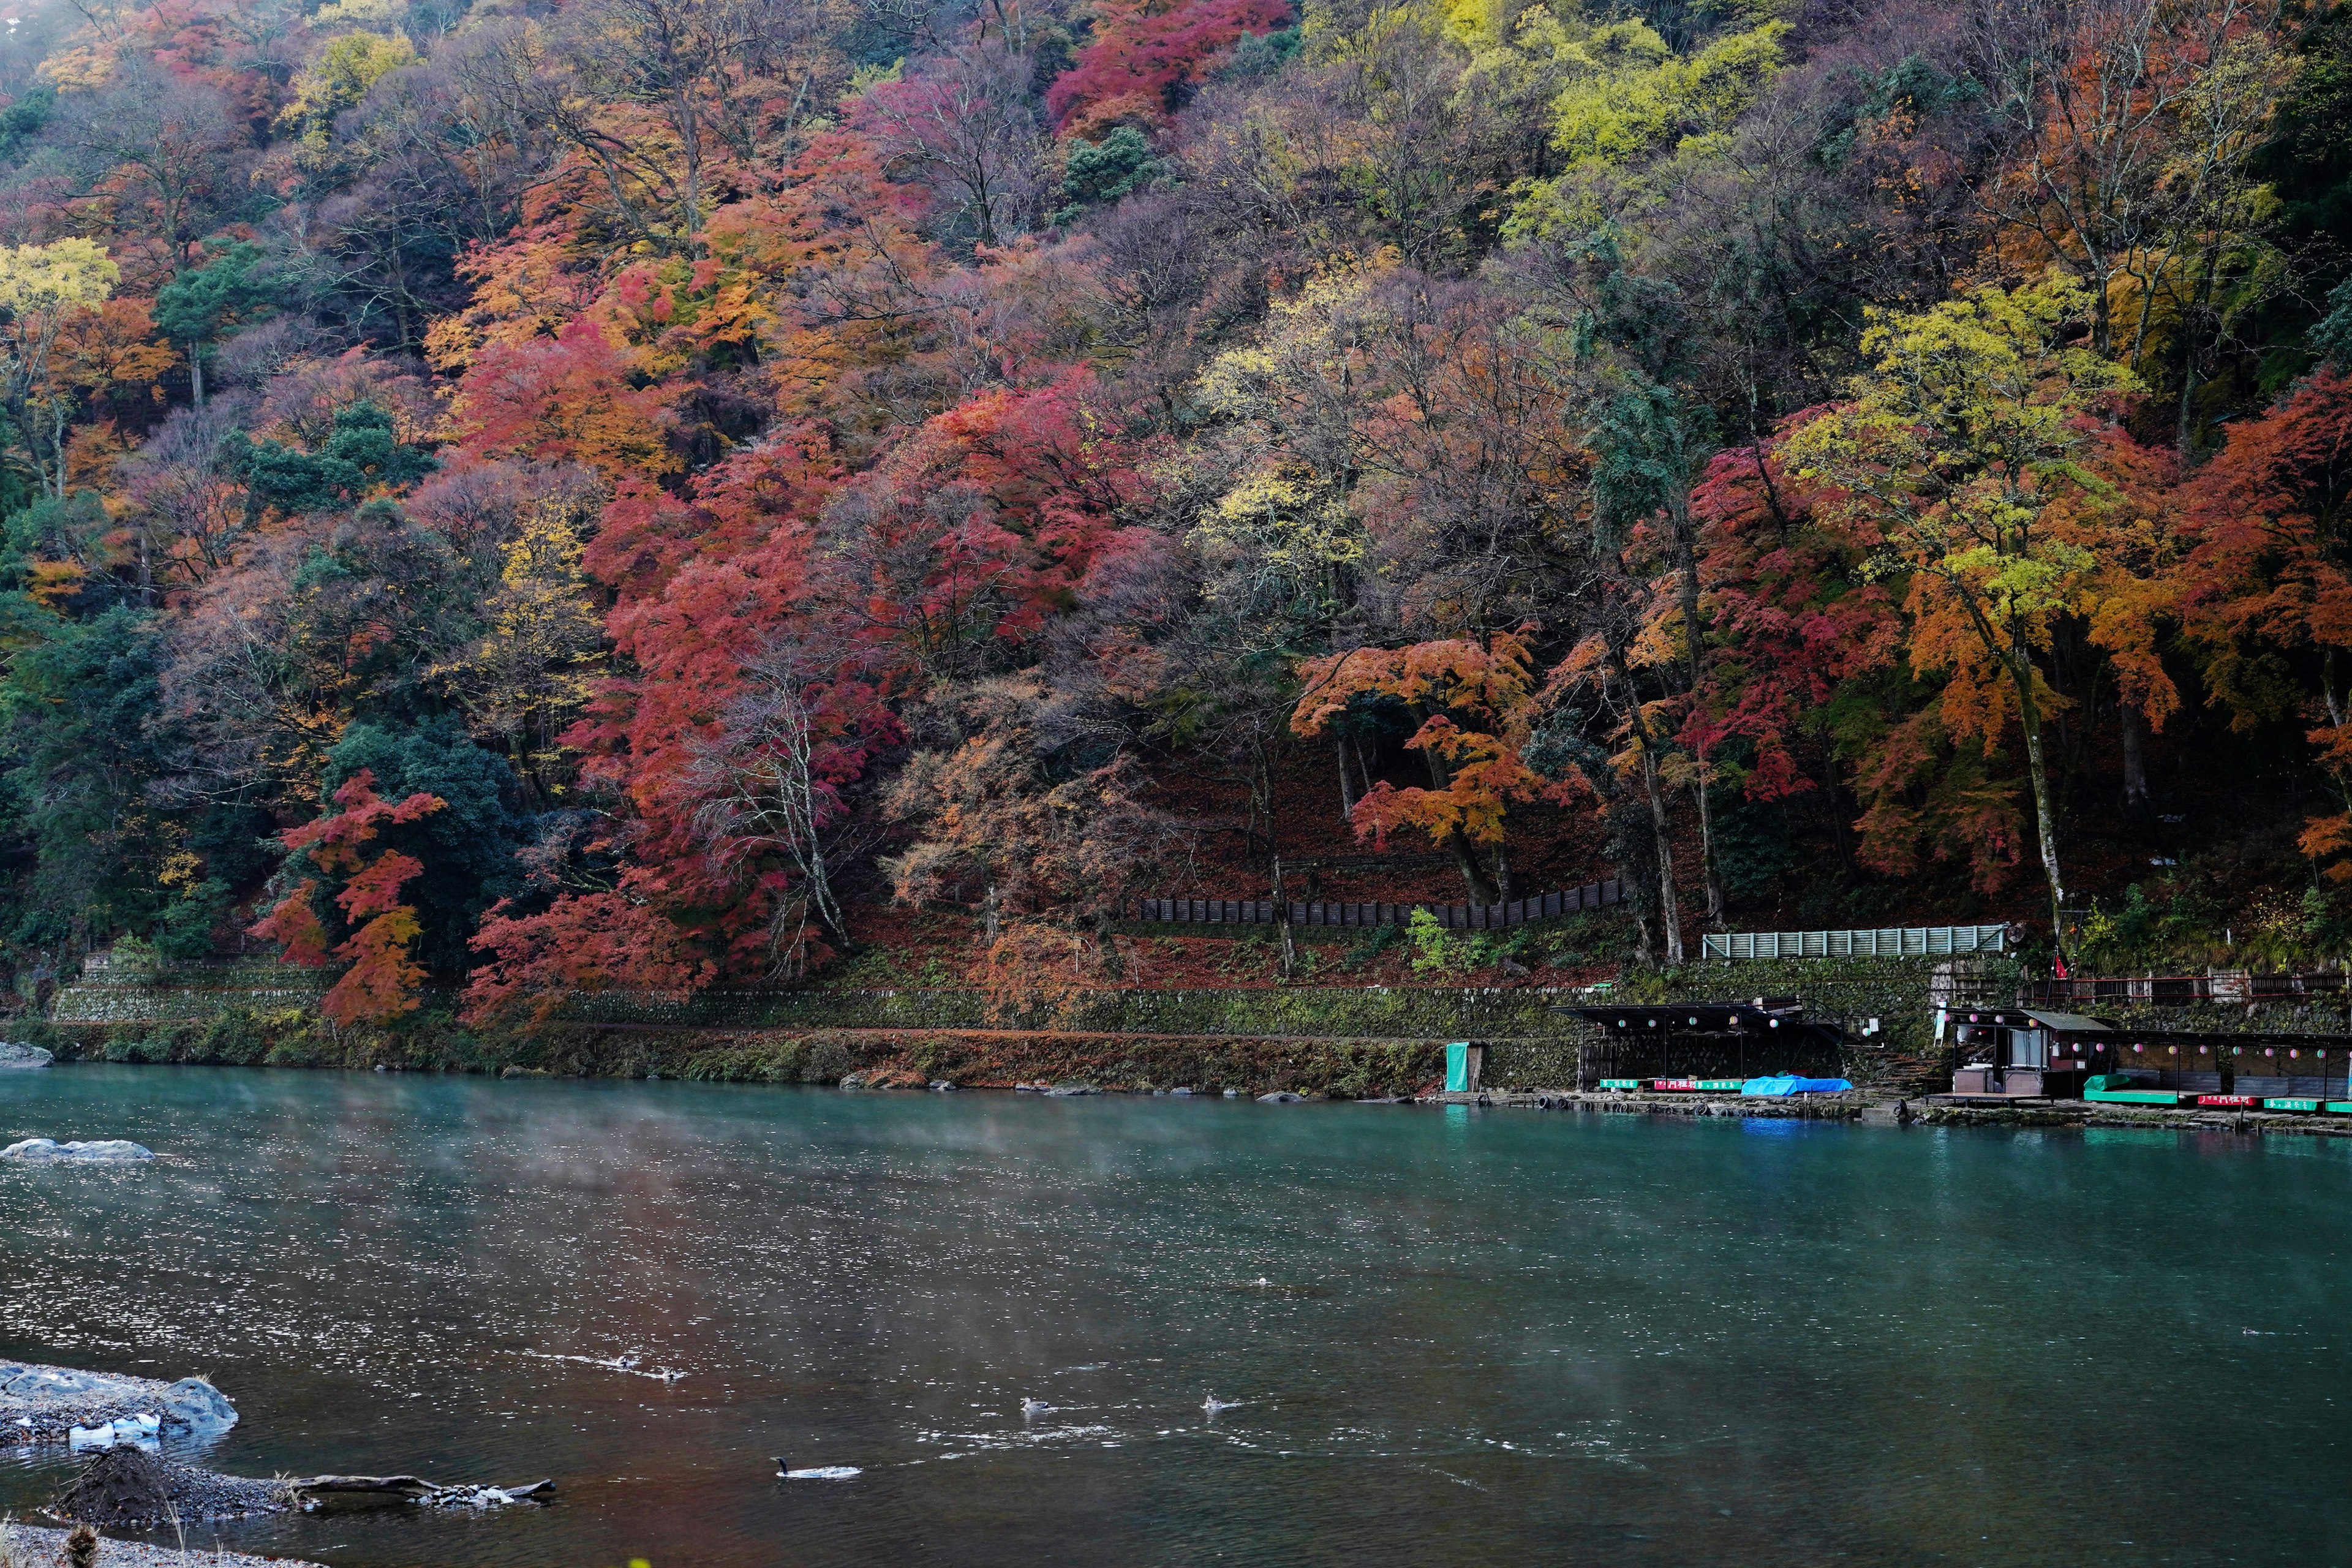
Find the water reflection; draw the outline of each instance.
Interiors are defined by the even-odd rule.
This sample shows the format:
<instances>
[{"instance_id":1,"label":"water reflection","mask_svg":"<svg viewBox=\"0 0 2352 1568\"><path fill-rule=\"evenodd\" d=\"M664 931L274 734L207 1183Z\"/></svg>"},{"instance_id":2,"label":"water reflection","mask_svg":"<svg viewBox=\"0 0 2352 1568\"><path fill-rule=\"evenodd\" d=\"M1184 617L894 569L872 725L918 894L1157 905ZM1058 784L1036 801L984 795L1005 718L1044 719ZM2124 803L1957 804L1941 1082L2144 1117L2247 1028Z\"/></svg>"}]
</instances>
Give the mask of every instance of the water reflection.
<instances>
[{"instance_id":1,"label":"water reflection","mask_svg":"<svg viewBox=\"0 0 2352 1568\"><path fill-rule=\"evenodd\" d=\"M163 1069L70 1068L5 1085L6 1137L135 1135L166 1156L148 1169L0 1169L0 1352L222 1383L247 1416L212 1458L239 1472L414 1469L441 1479L560 1479L561 1507L492 1516L274 1521L223 1531L231 1543L351 1564L888 1563L2088 1563L2127 1560L2154 1542L2168 1562L2326 1560L2342 1362L2326 1325L2343 1279L2346 1152L2227 1136L2034 1135L1390 1108L950 1096ZM22 1456L0 1467L0 1502L37 1498L63 1467ZM774 1455L798 1467L861 1466L854 1482L777 1482Z\"/></svg>"}]
</instances>

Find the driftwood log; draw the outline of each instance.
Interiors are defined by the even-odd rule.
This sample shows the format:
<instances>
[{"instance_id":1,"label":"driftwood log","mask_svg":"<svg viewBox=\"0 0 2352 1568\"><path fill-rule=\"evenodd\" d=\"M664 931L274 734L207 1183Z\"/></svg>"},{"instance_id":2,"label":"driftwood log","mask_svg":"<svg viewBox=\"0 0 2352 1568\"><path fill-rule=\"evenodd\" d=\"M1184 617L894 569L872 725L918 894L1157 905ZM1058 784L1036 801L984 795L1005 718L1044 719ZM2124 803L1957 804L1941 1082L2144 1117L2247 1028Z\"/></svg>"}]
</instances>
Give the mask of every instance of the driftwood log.
<instances>
[{"instance_id":1,"label":"driftwood log","mask_svg":"<svg viewBox=\"0 0 2352 1568\"><path fill-rule=\"evenodd\" d=\"M502 1488L469 1485L451 1486L434 1483L414 1475L376 1476L324 1475L303 1479L291 1479L282 1484L304 1505L320 1508L359 1508L409 1503L431 1506L490 1506L524 1500L542 1500L556 1489L551 1478L520 1487Z\"/></svg>"}]
</instances>

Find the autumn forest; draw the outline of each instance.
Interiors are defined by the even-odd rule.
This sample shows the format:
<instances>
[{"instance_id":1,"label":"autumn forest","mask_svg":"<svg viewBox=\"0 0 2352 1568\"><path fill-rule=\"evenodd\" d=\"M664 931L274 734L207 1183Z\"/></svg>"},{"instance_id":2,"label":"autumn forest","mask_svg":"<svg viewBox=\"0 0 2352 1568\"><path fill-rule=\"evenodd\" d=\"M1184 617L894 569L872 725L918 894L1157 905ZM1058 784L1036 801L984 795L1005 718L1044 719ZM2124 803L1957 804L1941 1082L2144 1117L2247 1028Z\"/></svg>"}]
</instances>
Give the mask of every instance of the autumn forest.
<instances>
[{"instance_id":1,"label":"autumn forest","mask_svg":"<svg viewBox=\"0 0 2352 1568\"><path fill-rule=\"evenodd\" d=\"M949 930L959 976L1120 975L1139 896L1498 900L1619 876L1611 958L1675 963L1709 930L2014 920L2081 964L2340 961L2352 927L2352 13L2282 0L1640 0L1616 6L1433 0L47 0L7 20L0 63L0 954L26 999L110 943L179 960L267 952L335 970L331 1017L397 1020L438 984L477 1021L532 1016L574 991L821 982L918 931Z\"/></svg>"}]
</instances>

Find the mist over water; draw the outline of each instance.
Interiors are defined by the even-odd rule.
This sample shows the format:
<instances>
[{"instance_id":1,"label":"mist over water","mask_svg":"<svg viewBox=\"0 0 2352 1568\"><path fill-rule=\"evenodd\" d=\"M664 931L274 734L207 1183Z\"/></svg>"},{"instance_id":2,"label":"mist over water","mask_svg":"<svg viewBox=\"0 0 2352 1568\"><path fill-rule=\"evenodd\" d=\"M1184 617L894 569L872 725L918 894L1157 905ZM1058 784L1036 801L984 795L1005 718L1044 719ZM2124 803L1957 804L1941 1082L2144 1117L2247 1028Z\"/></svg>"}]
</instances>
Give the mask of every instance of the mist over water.
<instances>
[{"instance_id":1,"label":"mist over water","mask_svg":"<svg viewBox=\"0 0 2352 1568\"><path fill-rule=\"evenodd\" d=\"M143 1169L0 1166L0 1354L164 1377L212 1375L244 1417L202 1460L236 1474L414 1471L442 1481L558 1479L559 1504L457 1517L416 1510L199 1527L190 1543L383 1565L795 1564L2290 1563L2339 1560L2352 1357L2345 1318L2352 1149L2327 1140L1871 1129L1423 1108L1019 1097L96 1067L12 1075L0 1085L0 1138L132 1136L164 1156ZM0 1508L29 1509L71 1468L56 1452L0 1449ZM773 1454L798 1467L861 1466L854 1481L777 1482Z\"/></svg>"}]
</instances>

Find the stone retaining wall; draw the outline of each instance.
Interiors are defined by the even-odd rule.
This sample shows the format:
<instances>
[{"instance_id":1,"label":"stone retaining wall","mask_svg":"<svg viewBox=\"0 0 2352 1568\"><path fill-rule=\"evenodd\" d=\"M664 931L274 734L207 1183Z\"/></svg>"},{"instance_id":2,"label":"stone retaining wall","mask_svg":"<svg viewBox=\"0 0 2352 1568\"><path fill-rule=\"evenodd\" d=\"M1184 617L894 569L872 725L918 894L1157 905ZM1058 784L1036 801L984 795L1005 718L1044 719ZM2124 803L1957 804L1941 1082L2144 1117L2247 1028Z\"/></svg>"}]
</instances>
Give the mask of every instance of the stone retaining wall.
<instances>
[{"instance_id":1,"label":"stone retaining wall","mask_svg":"<svg viewBox=\"0 0 2352 1568\"><path fill-rule=\"evenodd\" d=\"M1844 1069L1859 1085L1907 1090L1946 1087L1949 1053L1933 1043L1930 996L1948 960L1843 959L1705 963L1635 973L1598 993L1572 987L1307 986L1245 989L1114 990L1014 1000L960 989L710 991L681 1002L626 992L581 997L560 1016L555 1035L741 1031L799 1038L831 1031L939 1032L1021 1031L1072 1037L1128 1036L1223 1041L1388 1041L1429 1046L1461 1038L1487 1044L1485 1081L1495 1089L1573 1089L1585 1027L1559 1012L1566 1005L1604 998L1637 1003L1796 995L1811 1014L1843 1026L1854 1042ZM49 1023L79 1053L125 1059L344 1063L378 1047L370 1037L346 1042L318 1024L317 1007L331 973L272 963L239 961L120 969L99 963L58 995ZM526 1039L476 1035L454 1026L455 990L431 987L415 1028L394 1031L383 1051L470 1071L532 1062L540 1047ZM1979 976L1984 985L2014 984L2013 966Z\"/></svg>"},{"instance_id":2,"label":"stone retaining wall","mask_svg":"<svg viewBox=\"0 0 2352 1568\"><path fill-rule=\"evenodd\" d=\"M1562 1025L1555 1007L1581 994L1557 987L1300 986L1276 989L1109 990L1045 997L1002 999L971 989L789 990L713 990L679 1001L646 994L614 992L582 997L559 1015L563 1023L695 1028L877 1028L1051 1029L1160 1034L1475 1038L1538 1037L1557 1033ZM332 978L327 972L271 963L160 965L150 970L97 970L59 992L49 1016L59 1025L130 1025L207 1018L232 1005L263 1011L315 1005ZM427 987L424 1013L456 1011L452 987Z\"/></svg>"}]
</instances>

